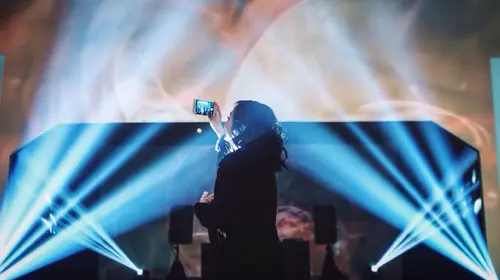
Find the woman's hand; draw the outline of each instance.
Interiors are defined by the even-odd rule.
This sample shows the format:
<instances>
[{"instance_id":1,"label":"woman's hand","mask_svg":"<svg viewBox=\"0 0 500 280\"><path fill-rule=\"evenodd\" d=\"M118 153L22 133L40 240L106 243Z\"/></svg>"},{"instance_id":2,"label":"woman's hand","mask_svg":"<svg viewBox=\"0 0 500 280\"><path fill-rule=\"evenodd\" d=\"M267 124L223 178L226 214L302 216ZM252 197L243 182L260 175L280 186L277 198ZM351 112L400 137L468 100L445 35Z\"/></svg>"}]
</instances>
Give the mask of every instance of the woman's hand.
<instances>
[{"instance_id":1,"label":"woman's hand","mask_svg":"<svg viewBox=\"0 0 500 280\"><path fill-rule=\"evenodd\" d=\"M202 195L199 201L201 203L209 203L213 200L214 196L214 194L209 194L209 193L205 191Z\"/></svg>"},{"instance_id":2,"label":"woman's hand","mask_svg":"<svg viewBox=\"0 0 500 280\"><path fill-rule=\"evenodd\" d=\"M210 124L215 133L217 134L218 138L222 137L225 133L224 128L222 124L221 117L221 113L219 105L215 102L214 105L214 110L213 114L208 116Z\"/></svg>"}]
</instances>

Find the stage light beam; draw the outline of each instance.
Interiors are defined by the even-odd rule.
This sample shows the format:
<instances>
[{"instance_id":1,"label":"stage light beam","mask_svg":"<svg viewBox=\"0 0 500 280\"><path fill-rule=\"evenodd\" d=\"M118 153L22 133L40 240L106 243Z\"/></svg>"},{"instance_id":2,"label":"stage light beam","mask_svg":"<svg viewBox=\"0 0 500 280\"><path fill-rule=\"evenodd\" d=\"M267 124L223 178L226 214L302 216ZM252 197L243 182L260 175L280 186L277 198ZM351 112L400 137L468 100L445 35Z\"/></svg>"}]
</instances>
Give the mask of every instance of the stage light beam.
<instances>
[{"instance_id":1,"label":"stage light beam","mask_svg":"<svg viewBox=\"0 0 500 280\"><path fill-rule=\"evenodd\" d=\"M143 169L137 171L137 175L133 177L123 185L120 189L106 197L97 205L91 209L87 211L87 217L91 218L94 223L101 226L104 231L110 236L115 235L135 227L151 220L165 213L170 205L165 205L165 201L159 198L157 194L151 190L173 175L165 171L165 166L170 166L171 170L175 170L174 166L182 164L177 160L179 156L187 154L195 141L203 141L203 137L196 137L173 152L168 152L156 162L151 164ZM68 239L73 235L76 234L78 229L88 224L80 219L71 226L53 237L49 240L25 256L7 269L3 274L7 278L13 278L21 276L76 252L84 248L81 244L66 244ZM116 220L116 211L121 211L122 216L126 216L126 219L121 219L119 223L110 224L106 222L112 217ZM148 207L144 207L139 211L132 207L122 207L126 205L137 205L137 201L148 201ZM147 186L142 185L144 181L149 181ZM187 178L190 180L198 180L198 178ZM127 209L131 211L122 212Z\"/></svg>"}]
</instances>

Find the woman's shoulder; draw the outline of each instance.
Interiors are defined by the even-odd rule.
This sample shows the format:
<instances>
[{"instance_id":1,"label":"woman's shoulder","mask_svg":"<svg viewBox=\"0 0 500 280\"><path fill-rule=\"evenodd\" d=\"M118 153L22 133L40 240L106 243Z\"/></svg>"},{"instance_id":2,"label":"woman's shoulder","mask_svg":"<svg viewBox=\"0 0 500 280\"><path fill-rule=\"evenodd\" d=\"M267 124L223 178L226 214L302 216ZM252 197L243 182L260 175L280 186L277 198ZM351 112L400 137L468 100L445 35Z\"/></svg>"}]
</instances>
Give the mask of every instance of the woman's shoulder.
<instances>
[{"instance_id":1,"label":"woman's shoulder","mask_svg":"<svg viewBox=\"0 0 500 280\"><path fill-rule=\"evenodd\" d=\"M229 172L263 172L268 170L274 173L270 164L271 163L264 158L266 157L259 156L255 154L250 151L243 149L241 149L226 155L220 162L219 165L219 170L226 170Z\"/></svg>"},{"instance_id":2,"label":"woman's shoulder","mask_svg":"<svg viewBox=\"0 0 500 280\"><path fill-rule=\"evenodd\" d=\"M241 149L236 151L225 154L221 160L219 164L219 168L224 167L234 167L242 164L248 161L246 158L246 153L244 153Z\"/></svg>"}]
</instances>

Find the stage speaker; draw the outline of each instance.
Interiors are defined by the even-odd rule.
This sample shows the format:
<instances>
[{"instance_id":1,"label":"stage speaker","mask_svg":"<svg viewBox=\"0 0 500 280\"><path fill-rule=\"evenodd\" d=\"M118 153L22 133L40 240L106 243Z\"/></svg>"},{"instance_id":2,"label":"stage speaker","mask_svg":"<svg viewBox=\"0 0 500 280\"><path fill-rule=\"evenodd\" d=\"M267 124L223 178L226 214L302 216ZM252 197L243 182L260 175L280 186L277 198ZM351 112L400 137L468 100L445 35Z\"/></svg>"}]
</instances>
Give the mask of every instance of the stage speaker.
<instances>
[{"instance_id":1,"label":"stage speaker","mask_svg":"<svg viewBox=\"0 0 500 280\"><path fill-rule=\"evenodd\" d=\"M214 245L210 243L203 243L201 246L201 280L218 280L214 277L216 277L216 258L214 250Z\"/></svg>"},{"instance_id":2,"label":"stage speaker","mask_svg":"<svg viewBox=\"0 0 500 280\"><path fill-rule=\"evenodd\" d=\"M455 279L466 280L481 279L478 276L446 257L433 250L424 244L420 244L402 255L402 279L407 280L420 280L424 279L429 280Z\"/></svg>"},{"instance_id":3,"label":"stage speaker","mask_svg":"<svg viewBox=\"0 0 500 280\"><path fill-rule=\"evenodd\" d=\"M187 245L192 243L193 239L193 228L194 210L193 206L182 206L176 208L172 210L170 217L169 230L169 242L172 244Z\"/></svg>"},{"instance_id":4,"label":"stage speaker","mask_svg":"<svg viewBox=\"0 0 500 280\"><path fill-rule=\"evenodd\" d=\"M310 259L309 242L298 239L285 239L282 244L283 250L284 259L285 273L286 280L310 280Z\"/></svg>"},{"instance_id":5,"label":"stage speaker","mask_svg":"<svg viewBox=\"0 0 500 280\"><path fill-rule=\"evenodd\" d=\"M336 213L335 209L333 205L318 205L313 207L313 215L315 234L315 243L324 245L329 244L333 244L337 242L337 224Z\"/></svg>"}]
</instances>

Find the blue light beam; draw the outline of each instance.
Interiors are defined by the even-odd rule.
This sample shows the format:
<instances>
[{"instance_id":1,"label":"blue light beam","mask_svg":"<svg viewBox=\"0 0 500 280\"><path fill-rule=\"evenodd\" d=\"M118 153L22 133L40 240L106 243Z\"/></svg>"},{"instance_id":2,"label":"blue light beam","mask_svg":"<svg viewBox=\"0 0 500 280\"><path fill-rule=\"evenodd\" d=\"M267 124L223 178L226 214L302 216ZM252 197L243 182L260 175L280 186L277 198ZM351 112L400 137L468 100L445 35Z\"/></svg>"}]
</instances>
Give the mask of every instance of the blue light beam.
<instances>
[{"instance_id":1,"label":"blue light beam","mask_svg":"<svg viewBox=\"0 0 500 280\"><path fill-rule=\"evenodd\" d=\"M8 179L8 183L6 191L1 201L2 205L1 220L2 227L0 230L0 243L4 249L0 255L0 261L7 252L5 249L6 243L12 238L13 232L18 226L18 223L31 207L35 200L41 193L40 188L46 176L46 172L45 168L52 168L56 162L60 161L63 155L60 148L69 135L63 130L57 128L53 130L51 139L43 138L39 150L31 154L26 155L26 151L19 151L18 160L17 165L9 167L14 169L10 170L11 174Z\"/></svg>"},{"instance_id":2,"label":"blue light beam","mask_svg":"<svg viewBox=\"0 0 500 280\"><path fill-rule=\"evenodd\" d=\"M42 188L41 194L56 194L62 191L66 186L78 173L86 164L86 163L94 154L101 142L96 139L105 139L110 134L112 129L107 129L107 126L99 126L95 127L91 126L86 129L84 133L70 149L68 153L63 160L58 166L55 173ZM18 221L14 223L18 228L13 235L9 237L6 245L3 249L8 255L22 238L29 228L37 222L48 205L43 196L37 196L35 203L29 207L28 214L24 216L22 221Z\"/></svg>"},{"instance_id":3,"label":"blue light beam","mask_svg":"<svg viewBox=\"0 0 500 280\"><path fill-rule=\"evenodd\" d=\"M477 156L475 153L467 152L457 161L455 168L450 168L449 172L447 172L445 177L442 183L445 188L438 193L436 191L436 196L434 196L432 201L428 202L422 201L424 200L419 201L419 205L424 209L424 211L415 216L415 217L405 228L396 239L381 259L394 259L392 258L388 258L397 247L413 232L418 229L418 225L424 220L426 214L429 213L432 215L436 215L431 209L436 205L441 202L442 199L445 198L445 192L451 190L466 171L477 160Z\"/></svg>"},{"instance_id":4,"label":"blue light beam","mask_svg":"<svg viewBox=\"0 0 500 280\"><path fill-rule=\"evenodd\" d=\"M165 214L169 207L161 197L154 190L175 174L170 171L180 167L182 163L178 160L180 156L184 156L193 148L189 144L176 150L168 152L158 161L137 172L136 176L127 181L120 189L111 194L96 206L86 213L95 223L101 225L104 230L111 236L121 233ZM80 220L71 227L61 232L8 268L2 275L7 278L19 277L46 265L79 251L84 248L79 244L72 244L63 246L67 241L85 222ZM200 141L204 136L198 134L190 143ZM148 207L141 207L140 201L147 201ZM191 176L186 179L194 182L199 179ZM135 204L140 210L130 206ZM116 223L109 223L113 218ZM170 195L176 195L175 191ZM144 182L149 182L145 186ZM116 215L118 211L121 215Z\"/></svg>"},{"instance_id":5,"label":"blue light beam","mask_svg":"<svg viewBox=\"0 0 500 280\"><path fill-rule=\"evenodd\" d=\"M113 154L109 156L100 168L91 174L82 184L77 190L75 194L67 198L67 202L62 209L57 211L56 218L58 220L66 216L66 214L77 206L103 182L136 153L144 144L150 138L159 130L161 124L152 124L147 126L147 129L138 133L121 149L116 149ZM25 252L25 250L31 247L45 232L43 228L39 229L34 233L23 244L10 258L11 260L15 259ZM4 268L7 266L3 265L0 268ZM93 140L93 142L98 142L98 140Z\"/></svg>"}]
</instances>

